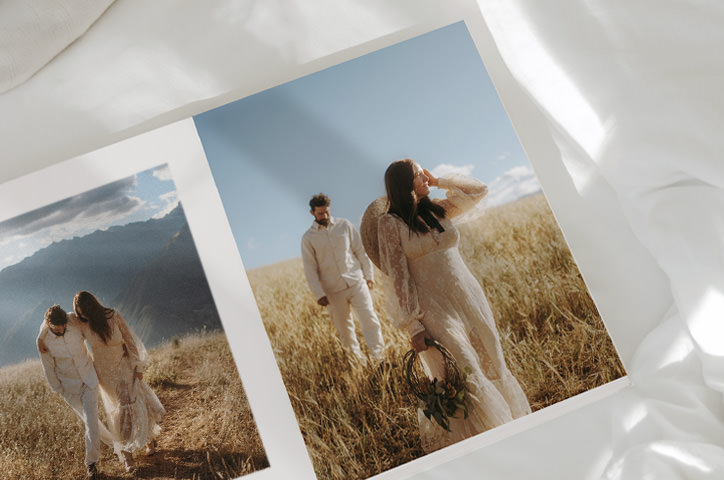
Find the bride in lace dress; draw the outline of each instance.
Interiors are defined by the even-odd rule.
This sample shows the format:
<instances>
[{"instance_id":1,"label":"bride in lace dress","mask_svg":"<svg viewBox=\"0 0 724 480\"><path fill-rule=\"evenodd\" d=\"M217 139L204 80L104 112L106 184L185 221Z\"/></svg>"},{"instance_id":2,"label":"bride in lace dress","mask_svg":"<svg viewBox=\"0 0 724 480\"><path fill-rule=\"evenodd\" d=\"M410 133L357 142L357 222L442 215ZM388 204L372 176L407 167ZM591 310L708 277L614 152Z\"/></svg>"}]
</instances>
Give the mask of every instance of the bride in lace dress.
<instances>
[{"instance_id":1,"label":"bride in lace dress","mask_svg":"<svg viewBox=\"0 0 724 480\"><path fill-rule=\"evenodd\" d=\"M155 439L160 431L159 423L166 411L153 391L143 380L143 370L147 362L147 355L143 344L131 331L123 316L116 310L103 306L94 295L86 291L81 291L74 296L73 305L76 315L82 322L84 336L91 347L94 365L99 380L101 394L113 440L114 450L128 472L136 469L132 453L146 445L149 453L153 453L155 446Z\"/></svg>"},{"instance_id":2,"label":"bride in lace dress","mask_svg":"<svg viewBox=\"0 0 724 480\"><path fill-rule=\"evenodd\" d=\"M459 234L451 219L474 207L487 193L487 186L478 180L466 177L437 178L409 158L391 163L385 174L385 180L389 210L379 218L377 227L380 265L390 278L392 303L391 321L410 335L413 348L419 353L424 367L430 377L444 378L444 364L438 351L425 345L425 338L432 338L443 344L454 356L460 368L470 367L467 383L473 407L468 418L450 418L450 433L418 412L420 433L424 450L430 452L505 423L530 412L530 406L520 385L506 365L492 312L481 286L466 266L458 250ZM445 188L447 199L430 200L430 187Z\"/></svg>"}]
</instances>

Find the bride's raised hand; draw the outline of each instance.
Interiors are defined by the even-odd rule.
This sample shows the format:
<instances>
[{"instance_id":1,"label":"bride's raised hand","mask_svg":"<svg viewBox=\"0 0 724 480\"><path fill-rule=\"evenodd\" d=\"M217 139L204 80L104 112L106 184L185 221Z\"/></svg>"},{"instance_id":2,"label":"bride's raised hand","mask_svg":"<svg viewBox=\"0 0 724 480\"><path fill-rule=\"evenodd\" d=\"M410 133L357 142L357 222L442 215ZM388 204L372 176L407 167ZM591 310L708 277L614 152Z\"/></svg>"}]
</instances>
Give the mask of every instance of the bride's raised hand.
<instances>
[{"instance_id":1,"label":"bride's raised hand","mask_svg":"<svg viewBox=\"0 0 724 480\"><path fill-rule=\"evenodd\" d=\"M431 172L423 167L423 172L428 178L428 184L431 186L437 187L439 182L438 183L438 178L434 176Z\"/></svg>"}]
</instances>

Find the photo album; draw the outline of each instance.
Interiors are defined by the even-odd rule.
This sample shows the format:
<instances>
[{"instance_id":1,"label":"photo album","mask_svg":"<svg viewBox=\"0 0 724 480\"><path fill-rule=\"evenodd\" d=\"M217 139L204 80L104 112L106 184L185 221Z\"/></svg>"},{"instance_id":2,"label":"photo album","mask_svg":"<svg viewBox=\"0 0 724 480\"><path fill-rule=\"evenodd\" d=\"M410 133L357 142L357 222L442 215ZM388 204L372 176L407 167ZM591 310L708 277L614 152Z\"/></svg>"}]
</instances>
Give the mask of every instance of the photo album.
<instances>
[{"instance_id":1,"label":"photo album","mask_svg":"<svg viewBox=\"0 0 724 480\"><path fill-rule=\"evenodd\" d=\"M0 420L3 432L0 469L12 478L283 479L401 479L513 435L627 387L629 379L599 311L537 177L538 165L525 153L465 22L459 20L346 60L0 185Z\"/></svg>"}]
</instances>

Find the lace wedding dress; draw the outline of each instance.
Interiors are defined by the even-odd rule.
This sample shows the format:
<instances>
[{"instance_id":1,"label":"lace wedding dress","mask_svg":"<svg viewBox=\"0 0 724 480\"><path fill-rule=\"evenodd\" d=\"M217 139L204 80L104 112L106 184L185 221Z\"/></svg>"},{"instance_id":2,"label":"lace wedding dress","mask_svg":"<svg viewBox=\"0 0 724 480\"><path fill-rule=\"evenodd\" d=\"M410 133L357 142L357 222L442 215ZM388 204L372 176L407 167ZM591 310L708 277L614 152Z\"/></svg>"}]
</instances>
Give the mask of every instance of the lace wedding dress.
<instances>
[{"instance_id":1,"label":"lace wedding dress","mask_svg":"<svg viewBox=\"0 0 724 480\"><path fill-rule=\"evenodd\" d=\"M450 420L450 432L446 431L435 422L428 419L418 411L423 448L428 452L438 449L505 423L531 412L526 396L506 365L492 312L481 286L465 265L458 249L459 234L451 219L473 208L487 194L487 186L475 179L464 177L439 179L439 187L446 189L447 198L440 201L446 210L446 217L440 222L445 232L434 230L425 234L413 233L397 215L387 213L380 217L378 223L378 241L381 266L391 281L389 296L392 300L391 320L398 327L407 330L411 336L424 329L452 352L461 370L468 366L472 371L466 379L473 407L468 419L454 418ZM444 378L444 365L437 349L430 348L419 355L429 377Z\"/></svg>"},{"instance_id":2,"label":"lace wedding dress","mask_svg":"<svg viewBox=\"0 0 724 480\"><path fill-rule=\"evenodd\" d=\"M133 335L125 320L120 313L116 312L108 321L113 335L105 342L91 330L87 323L83 324L84 334L92 350L93 361L100 384L100 391L107 417L115 452L123 462L123 451L132 452L143 447L157 436L160 431L159 423L166 411L151 388L143 381L135 378L134 371L142 372L147 360L147 354L141 341Z\"/></svg>"}]
</instances>

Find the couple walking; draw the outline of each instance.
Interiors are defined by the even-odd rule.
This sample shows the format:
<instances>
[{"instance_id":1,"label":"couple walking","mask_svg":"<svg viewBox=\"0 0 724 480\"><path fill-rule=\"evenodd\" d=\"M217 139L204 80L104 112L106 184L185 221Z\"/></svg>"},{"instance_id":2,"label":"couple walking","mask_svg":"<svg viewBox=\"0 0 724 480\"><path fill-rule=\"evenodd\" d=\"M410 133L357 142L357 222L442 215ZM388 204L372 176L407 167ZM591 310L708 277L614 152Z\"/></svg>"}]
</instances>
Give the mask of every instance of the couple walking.
<instances>
[{"instance_id":1,"label":"couple walking","mask_svg":"<svg viewBox=\"0 0 724 480\"><path fill-rule=\"evenodd\" d=\"M57 304L46 311L37 341L44 373L52 389L63 397L85 424L85 461L87 468L87 478L97 478L97 463L99 459L101 441L111 446L128 472L135 471L133 452L145 447L150 455L155 451L155 439L160 430L158 423L166 412L156 395L143 380L143 372L148 358L141 341L134 336L125 320L118 311L104 306L88 291L80 291L73 299L73 312L67 313ZM98 390L102 397L108 424L107 428L98 418ZM86 346L86 340L91 351Z\"/></svg>"},{"instance_id":2,"label":"couple walking","mask_svg":"<svg viewBox=\"0 0 724 480\"><path fill-rule=\"evenodd\" d=\"M460 413L450 420L448 431L418 412L421 441L425 452L435 450L503 424L531 412L528 401L518 381L511 373L505 361L494 317L482 287L466 266L458 249L459 234L452 220L474 208L488 192L487 186L476 179L459 175L439 179L411 159L392 162L384 174L386 196L369 206L362 227L366 240L367 253L389 278L387 296L391 323L409 334L412 347L419 355L430 378L444 379L446 363L437 350L428 348L426 339L436 339L452 353L461 369L469 369L466 385L473 408L466 419ZM325 270L315 266L322 255L330 255L335 261L336 269L350 277L361 278L361 273L352 274L357 264L365 265L357 245L360 236L348 222L337 219L339 225L344 225L350 240L327 240L329 254L304 245L308 237L325 228L326 208L322 211L310 203L316 224L305 235L303 246L305 272L313 293L335 294L332 281L322 282L322 288L314 284L316 277L327 270L333 278L334 269ZM342 319L351 345L355 346L354 328L347 310L335 316L330 303L330 314L336 323ZM371 350L381 343L381 335L364 333ZM431 187L446 190L446 199L430 199ZM352 245L353 260L336 252L344 252L345 245ZM375 317L366 330L379 333L379 323ZM371 274L365 269L364 277L371 280Z\"/></svg>"}]
</instances>

